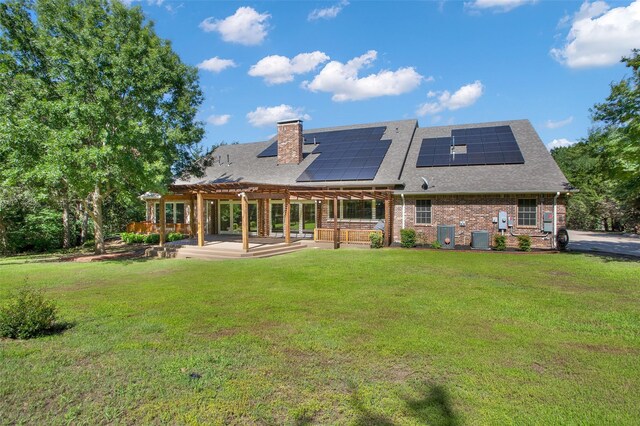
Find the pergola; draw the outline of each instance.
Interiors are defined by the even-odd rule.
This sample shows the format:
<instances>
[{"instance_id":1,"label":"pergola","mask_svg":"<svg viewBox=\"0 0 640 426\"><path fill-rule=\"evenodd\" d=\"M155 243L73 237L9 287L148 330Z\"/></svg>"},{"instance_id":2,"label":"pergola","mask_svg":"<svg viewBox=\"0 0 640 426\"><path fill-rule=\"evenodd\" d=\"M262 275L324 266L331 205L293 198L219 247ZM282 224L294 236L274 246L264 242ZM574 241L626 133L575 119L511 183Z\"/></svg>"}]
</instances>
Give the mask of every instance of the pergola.
<instances>
[{"instance_id":1,"label":"pergola","mask_svg":"<svg viewBox=\"0 0 640 426\"><path fill-rule=\"evenodd\" d=\"M251 183L247 182L225 182L217 183L171 185L169 194L162 196L159 201L160 211L165 212L165 201L188 200L190 204L190 219L191 233L197 236L198 246L205 246L204 209L204 200L226 200L232 198L240 197L241 201L242 227L242 244L245 251L249 251L249 200L284 200L284 237L287 244L291 242L290 231L290 200L332 200L334 207L334 248L339 248L339 231L337 215L339 200L383 200L385 204L385 220L384 239L386 245L390 245L392 240L391 231L393 190L393 186L359 187L339 188L312 186L301 186ZM166 219L164 214L160 214L160 246L165 244ZM194 216L197 211L197 221Z\"/></svg>"}]
</instances>

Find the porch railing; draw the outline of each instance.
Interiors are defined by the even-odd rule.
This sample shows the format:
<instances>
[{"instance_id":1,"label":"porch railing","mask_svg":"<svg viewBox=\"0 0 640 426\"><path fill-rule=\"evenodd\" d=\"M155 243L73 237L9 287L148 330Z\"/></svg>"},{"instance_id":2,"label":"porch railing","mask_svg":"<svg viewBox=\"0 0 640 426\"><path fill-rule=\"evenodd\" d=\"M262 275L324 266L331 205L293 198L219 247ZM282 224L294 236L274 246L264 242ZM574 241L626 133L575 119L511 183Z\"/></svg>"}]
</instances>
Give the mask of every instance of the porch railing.
<instances>
[{"instance_id":1,"label":"porch railing","mask_svg":"<svg viewBox=\"0 0 640 426\"><path fill-rule=\"evenodd\" d=\"M127 232L132 232L145 234L154 233L158 233L160 229L160 225L153 222L147 221L142 222L132 222L127 225ZM190 234L190 228L189 224L179 223L166 223L165 228L166 232L176 232L184 234Z\"/></svg>"},{"instance_id":2,"label":"porch railing","mask_svg":"<svg viewBox=\"0 0 640 426\"><path fill-rule=\"evenodd\" d=\"M340 243L365 244L370 244L369 234L376 233L382 236L382 231L378 230L362 230L340 229ZM314 241L321 242L334 242L334 230L330 229L316 228L314 231Z\"/></svg>"}]
</instances>

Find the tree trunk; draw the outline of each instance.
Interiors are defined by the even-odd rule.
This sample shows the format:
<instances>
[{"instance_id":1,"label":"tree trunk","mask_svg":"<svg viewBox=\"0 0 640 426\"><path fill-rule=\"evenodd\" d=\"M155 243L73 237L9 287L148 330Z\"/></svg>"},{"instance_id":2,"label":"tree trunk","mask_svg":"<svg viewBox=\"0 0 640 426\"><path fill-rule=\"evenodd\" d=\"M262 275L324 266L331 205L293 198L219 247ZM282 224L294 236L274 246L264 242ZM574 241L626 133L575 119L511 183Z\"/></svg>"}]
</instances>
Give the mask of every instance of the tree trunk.
<instances>
[{"instance_id":1,"label":"tree trunk","mask_svg":"<svg viewBox=\"0 0 640 426\"><path fill-rule=\"evenodd\" d=\"M609 231L609 227L608 218L604 217L606 218L603 218L604 231L607 232Z\"/></svg>"},{"instance_id":2,"label":"tree trunk","mask_svg":"<svg viewBox=\"0 0 640 426\"><path fill-rule=\"evenodd\" d=\"M69 215L69 203L66 197L67 196L63 196L62 202L62 206L63 212L62 211L63 233L63 248L67 249L71 247L71 233Z\"/></svg>"},{"instance_id":3,"label":"tree trunk","mask_svg":"<svg viewBox=\"0 0 640 426\"><path fill-rule=\"evenodd\" d=\"M81 225L80 242L82 244L84 244L87 238L88 228L88 223L89 215L87 209L85 208L83 203L80 203L80 210L82 213L82 221Z\"/></svg>"},{"instance_id":4,"label":"tree trunk","mask_svg":"<svg viewBox=\"0 0 640 426\"><path fill-rule=\"evenodd\" d=\"M95 254L102 254L106 253L103 231L103 218L102 207L103 197L101 193L100 188L96 186L96 188L93 194L93 198L92 202L93 206L94 236L95 240Z\"/></svg>"}]
</instances>

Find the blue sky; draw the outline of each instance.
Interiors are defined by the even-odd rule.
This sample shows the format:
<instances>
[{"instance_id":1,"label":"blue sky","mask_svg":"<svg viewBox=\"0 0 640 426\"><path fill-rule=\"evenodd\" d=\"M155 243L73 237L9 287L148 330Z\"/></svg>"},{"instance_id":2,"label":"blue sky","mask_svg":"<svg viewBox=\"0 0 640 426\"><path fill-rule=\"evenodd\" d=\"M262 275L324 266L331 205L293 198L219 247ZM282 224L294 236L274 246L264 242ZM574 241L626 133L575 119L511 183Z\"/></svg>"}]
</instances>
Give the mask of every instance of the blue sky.
<instances>
[{"instance_id":1,"label":"blue sky","mask_svg":"<svg viewBox=\"0 0 640 426\"><path fill-rule=\"evenodd\" d=\"M199 67L200 83L206 97L198 118L207 123L204 144L262 141L275 133L275 120L303 117L305 129L417 117L421 127L526 118L530 120L546 144L568 144L586 136L591 125L588 109L608 95L610 82L620 80L628 71L618 60L640 44L640 2L579 2L516 0L431 1L386 2L382 1L285 1L251 2L143 0L131 2L142 7L147 17L154 21L157 34L169 40L184 62Z\"/></svg>"}]
</instances>

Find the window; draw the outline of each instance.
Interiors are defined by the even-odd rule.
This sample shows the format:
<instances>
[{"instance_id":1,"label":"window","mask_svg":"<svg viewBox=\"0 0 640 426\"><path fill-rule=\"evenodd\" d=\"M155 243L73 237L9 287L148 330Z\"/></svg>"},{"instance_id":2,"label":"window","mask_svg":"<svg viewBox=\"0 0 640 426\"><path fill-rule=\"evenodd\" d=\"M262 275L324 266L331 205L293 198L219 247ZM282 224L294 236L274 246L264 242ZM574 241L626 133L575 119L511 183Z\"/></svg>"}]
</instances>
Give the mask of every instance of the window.
<instances>
[{"instance_id":1,"label":"window","mask_svg":"<svg viewBox=\"0 0 640 426\"><path fill-rule=\"evenodd\" d=\"M372 219L372 202L363 200L344 200L343 203L343 219Z\"/></svg>"},{"instance_id":2,"label":"window","mask_svg":"<svg viewBox=\"0 0 640 426\"><path fill-rule=\"evenodd\" d=\"M366 200L341 200L338 205L338 215L339 219L350 220L366 220L368 221L384 219L384 201ZM329 219L333 219L334 215L333 200L328 200L328 215Z\"/></svg>"},{"instance_id":3,"label":"window","mask_svg":"<svg viewBox=\"0 0 640 426\"><path fill-rule=\"evenodd\" d=\"M518 226L536 226L537 222L537 203L536 199L518 199Z\"/></svg>"},{"instance_id":4,"label":"window","mask_svg":"<svg viewBox=\"0 0 640 426\"><path fill-rule=\"evenodd\" d=\"M431 200L418 199L416 200L415 215L415 224L431 224Z\"/></svg>"},{"instance_id":5,"label":"window","mask_svg":"<svg viewBox=\"0 0 640 426\"><path fill-rule=\"evenodd\" d=\"M167 224L184 223L185 217L185 208L184 203L165 203L165 219ZM155 203L154 222L159 225L160 219L160 215L159 217L160 209L160 203Z\"/></svg>"}]
</instances>

